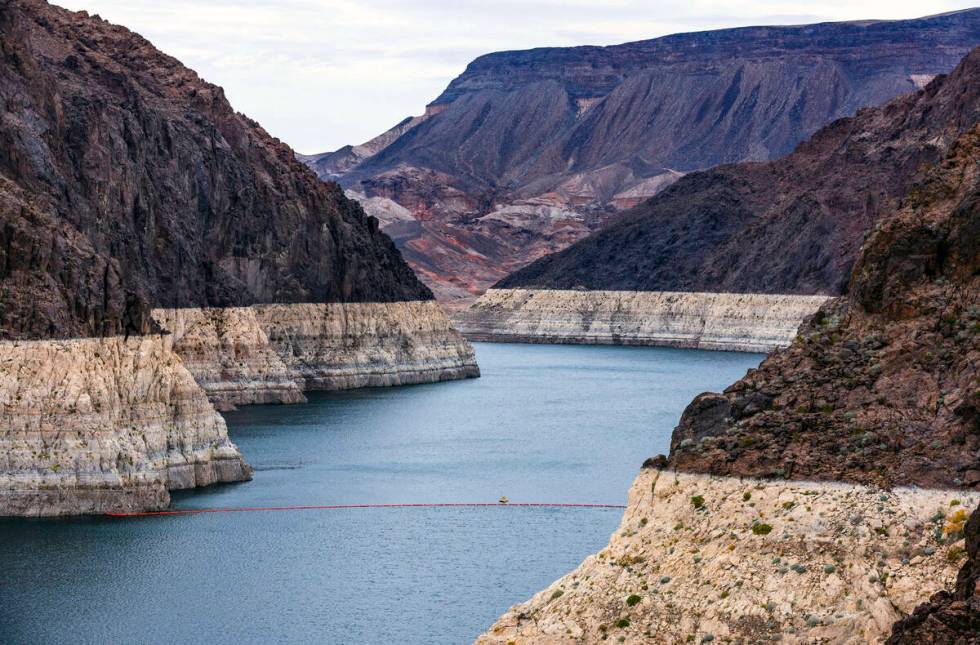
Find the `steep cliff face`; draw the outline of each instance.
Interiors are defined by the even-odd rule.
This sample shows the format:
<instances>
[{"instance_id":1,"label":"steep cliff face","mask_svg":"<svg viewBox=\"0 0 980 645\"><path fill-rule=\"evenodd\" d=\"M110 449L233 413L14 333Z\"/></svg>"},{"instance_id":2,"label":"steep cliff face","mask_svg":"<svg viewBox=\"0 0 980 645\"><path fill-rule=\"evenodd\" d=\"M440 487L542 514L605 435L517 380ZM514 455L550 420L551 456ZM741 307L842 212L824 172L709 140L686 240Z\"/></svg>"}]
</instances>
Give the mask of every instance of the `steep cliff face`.
<instances>
[{"instance_id":1,"label":"steep cliff face","mask_svg":"<svg viewBox=\"0 0 980 645\"><path fill-rule=\"evenodd\" d=\"M219 410L231 409L239 405L273 403L297 403L306 401L301 388L269 341L252 308L236 307L230 308L156 309L151 313L155 322L172 336L174 350L184 365Z\"/></svg>"},{"instance_id":2,"label":"steep cliff face","mask_svg":"<svg viewBox=\"0 0 980 645\"><path fill-rule=\"evenodd\" d=\"M169 504L169 490L251 478L251 470L227 435L225 424L173 350L170 336L154 336L48 341L0 341L0 515L29 515L33 516L134 511L163 509Z\"/></svg>"},{"instance_id":3,"label":"steep cliff face","mask_svg":"<svg viewBox=\"0 0 980 645\"><path fill-rule=\"evenodd\" d=\"M42 515L160 508L168 503L167 490L250 478L250 473L209 401L224 409L239 404L302 401L307 382L284 360L251 306L262 303L287 303L311 314L324 303L371 303L365 315L380 314L378 321L360 321L363 336L307 338L305 350L373 375L360 384L380 384L387 369L396 372L390 382L407 383L477 375L472 349L456 333L380 227L334 184L323 183L284 145L229 105L221 91L132 32L81 12L72 13L36 0L0 0L0 366L6 366L0 394L5 462L0 463L0 515ZM373 326L392 325L384 306L407 306L408 315L371 356ZM408 348L401 355L389 348L399 343Z\"/></svg>"},{"instance_id":4,"label":"steep cliff face","mask_svg":"<svg viewBox=\"0 0 980 645\"><path fill-rule=\"evenodd\" d=\"M751 294L610 291L571 291L490 289L469 310L453 315L458 328L470 339L505 342L644 345L755 352L766 352L792 343L802 320L815 312L828 299L823 296L806 296Z\"/></svg>"},{"instance_id":5,"label":"steep cliff face","mask_svg":"<svg viewBox=\"0 0 980 645\"><path fill-rule=\"evenodd\" d=\"M208 83L134 33L92 17L55 8L39 0L3 0L0 15L0 92L3 108L0 136L0 216L0 276L4 289L0 325L6 338L72 337L149 330L151 307L232 306L263 302L402 301L431 298L399 256L389 238L335 185L324 183L294 158L293 152L227 103L221 89Z\"/></svg>"},{"instance_id":6,"label":"steep cliff face","mask_svg":"<svg viewBox=\"0 0 980 645\"><path fill-rule=\"evenodd\" d=\"M312 162L323 176L335 177L368 197L387 197L414 212L417 226L398 241L413 266L435 266L424 278L442 300L480 293L495 280L542 255L559 250L609 220L617 209L633 206L660 191L683 173L725 163L768 160L784 155L828 122L919 88L934 75L948 72L980 38L980 10L970 10L915 20L832 23L792 27L755 27L685 34L609 47L546 48L490 54L474 60L420 118L401 123L387 136L364 145L373 151L367 156L341 151Z\"/></svg>"},{"instance_id":7,"label":"steep cliff face","mask_svg":"<svg viewBox=\"0 0 980 645\"><path fill-rule=\"evenodd\" d=\"M435 382L480 376L472 348L452 326L435 301L397 303L344 303L313 305L262 305L256 307L256 315L270 342L285 363L292 378L308 390L325 390Z\"/></svg>"},{"instance_id":8,"label":"steep cliff face","mask_svg":"<svg viewBox=\"0 0 980 645\"><path fill-rule=\"evenodd\" d=\"M788 349L774 354L722 394L702 394L686 410L672 440L671 464L681 469L720 474L844 480L882 484L980 487L980 265L980 126L975 126L958 140L950 155L909 193L901 210L887 218L871 236L854 271L847 296L830 302L800 332L800 338Z\"/></svg>"},{"instance_id":9,"label":"steep cliff face","mask_svg":"<svg viewBox=\"0 0 980 645\"><path fill-rule=\"evenodd\" d=\"M500 281L496 288L709 291L824 294L837 295L843 291L866 234L883 215L887 215L927 167L941 160L956 137L980 118L980 50L975 50L947 77L934 80L922 91L829 125L787 157L770 162L732 165L687 175L664 192L588 238L559 253L544 258Z\"/></svg>"},{"instance_id":10,"label":"steep cliff face","mask_svg":"<svg viewBox=\"0 0 980 645\"><path fill-rule=\"evenodd\" d=\"M305 401L303 391L418 384L480 376L472 347L454 328L436 301L381 303L284 304L234 308L153 310L153 319L174 337L174 350L219 409L231 409L238 405L258 403L292 403Z\"/></svg>"}]
</instances>

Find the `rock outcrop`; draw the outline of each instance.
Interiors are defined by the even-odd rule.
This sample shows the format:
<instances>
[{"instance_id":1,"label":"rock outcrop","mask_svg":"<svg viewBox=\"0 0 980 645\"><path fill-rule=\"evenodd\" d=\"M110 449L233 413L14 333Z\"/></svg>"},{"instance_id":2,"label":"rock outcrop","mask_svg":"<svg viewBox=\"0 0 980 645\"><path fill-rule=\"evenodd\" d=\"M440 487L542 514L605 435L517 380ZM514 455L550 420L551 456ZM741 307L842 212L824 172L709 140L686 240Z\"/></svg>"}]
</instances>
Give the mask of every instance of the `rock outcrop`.
<instances>
[{"instance_id":1,"label":"rock outcrop","mask_svg":"<svg viewBox=\"0 0 980 645\"><path fill-rule=\"evenodd\" d=\"M222 91L130 31L83 12L73 13L38 0L0 0L0 364L6 369L0 387L6 460L0 469L0 514L40 515L152 509L167 505L167 490L249 478L250 473L207 397L223 409L237 404L302 401L304 387L331 387L326 376L313 385L297 375L294 356L282 357L257 317L255 305L294 307L315 317L304 324L321 332L324 307L357 303L374 321L351 315L360 327L344 337L309 334L303 349L334 369L357 373L334 382L380 384L386 369L394 370L387 383L405 383L476 375L472 349L459 337L378 224L335 184L321 182L287 147L230 106ZM393 323L391 310L404 315Z\"/></svg>"},{"instance_id":2,"label":"rock outcrop","mask_svg":"<svg viewBox=\"0 0 980 645\"><path fill-rule=\"evenodd\" d=\"M307 305L261 305L255 307L259 322L293 378L306 390L346 389L359 387L416 384L475 377L479 375L472 346L454 329L436 301L395 303L346 303Z\"/></svg>"},{"instance_id":3,"label":"rock outcrop","mask_svg":"<svg viewBox=\"0 0 980 645\"><path fill-rule=\"evenodd\" d=\"M964 529L967 560L959 572L952 592L943 590L931 597L928 603L921 605L908 617L897 623L886 645L970 645L980 642L980 508L972 514Z\"/></svg>"},{"instance_id":4,"label":"rock outcrop","mask_svg":"<svg viewBox=\"0 0 980 645\"><path fill-rule=\"evenodd\" d=\"M884 485L913 484L929 486L980 488L980 200L980 124L961 136L948 157L906 196L904 206L881 223L865 245L845 297L829 301L800 332L800 338L790 347L773 355L722 394L701 394L686 410L672 440L671 465L683 470L731 475L843 480Z\"/></svg>"},{"instance_id":5,"label":"rock outcrop","mask_svg":"<svg viewBox=\"0 0 980 645\"><path fill-rule=\"evenodd\" d=\"M512 608L476 643L596 643L600 642L659 643L709 642L880 643L891 631L893 623L911 612L922 599L950 584L964 559L962 509L980 502L980 493L899 488L888 491L857 485L713 477L651 468L641 472L630 492L628 507L608 546L528 601Z\"/></svg>"},{"instance_id":6,"label":"rock outcrop","mask_svg":"<svg viewBox=\"0 0 980 645\"><path fill-rule=\"evenodd\" d=\"M470 309L453 315L455 324L469 339L482 341L665 346L752 352L765 352L791 344L803 319L815 313L828 298L824 296L706 293L490 289Z\"/></svg>"},{"instance_id":7,"label":"rock outcrop","mask_svg":"<svg viewBox=\"0 0 980 645\"><path fill-rule=\"evenodd\" d=\"M249 307L226 308L155 309L152 313L153 319L161 328L172 334L174 351L218 410L228 410L240 405L274 403L297 403L306 401L301 388L268 338L258 320L254 309Z\"/></svg>"},{"instance_id":8,"label":"rock outcrop","mask_svg":"<svg viewBox=\"0 0 980 645\"><path fill-rule=\"evenodd\" d=\"M633 206L657 194L682 174L724 163L768 160L783 156L825 124L922 87L926 79L950 71L967 51L980 41L980 9L912 20L836 23L783 27L753 27L684 34L608 47L545 48L488 54L473 61L428 108L425 115L405 121L369 143L309 160L319 173L367 196L389 198L412 212L417 222L411 228L400 224L394 236L407 259L442 300L470 300L505 275L543 255L563 248L615 217L617 209ZM709 289L661 285L658 290L704 291Z\"/></svg>"},{"instance_id":9,"label":"rock outcrop","mask_svg":"<svg viewBox=\"0 0 980 645\"><path fill-rule=\"evenodd\" d=\"M304 391L428 383L480 376L472 347L452 326L436 301L411 302L258 305L246 308L153 310L154 320L174 337L174 350L218 409L231 409L238 405L258 403L292 403L305 401Z\"/></svg>"},{"instance_id":10,"label":"rock outcrop","mask_svg":"<svg viewBox=\"0 0 980 645\"><path fill-rule=\"evenodd\" d=\"M173 350L170 336L154 335L122 338L22 341L0 341L0 515L43 516L88 513L127 512L164 509L169 503L168 491L251 478L251 470L227 435L225 423Z\"/></svg>"},{"instance_id":11,"label":"rock outcrop","mask_svg":"<svg viewBox=\"0 0 980 645\"><path fill-rule=\"evenodd\" d=\"M324 183L294 157L293 151L232 108L219 87L210 84L136 34L87 14L69 12L37 0L2 0L0 15L0 120L0 296L3 300L0 322L3 337L13 339L96 336L150 331L152 308L221 307L287 302L392 302L430 299L431 295L402 260L390 239L334 183Z\"/></svg>"}]
</instances>

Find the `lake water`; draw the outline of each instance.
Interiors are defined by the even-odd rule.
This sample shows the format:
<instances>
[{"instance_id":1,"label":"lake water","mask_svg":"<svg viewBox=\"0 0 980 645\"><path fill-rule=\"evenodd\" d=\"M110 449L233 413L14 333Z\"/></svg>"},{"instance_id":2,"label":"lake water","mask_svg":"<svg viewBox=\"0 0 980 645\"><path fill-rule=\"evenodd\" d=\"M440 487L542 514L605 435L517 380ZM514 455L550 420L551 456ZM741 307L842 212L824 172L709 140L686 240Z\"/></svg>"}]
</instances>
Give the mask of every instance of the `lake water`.
<instances>
[{"instance_id":1,"label":"lake water","mask_svg":"<svg viewBox=\"0 0 980 645\"><path fill-rule=\"evenodd\" d=\"M603 546L619 523L620 509L491 508L409 508L230 513L124 519L0 520L0 643L469 643L510 606L531 596ZM254 481L174 495L174 506L184 508L375 503L494 502L503 494L513 501L621 504L644 458L668 450L670 433L685 405L700 391L722 389L760 361L760 355L654 348L476 344L483 378L469 381L312 395L307 405L251 407L226 415L232 437L256 470Z\"/></svg>"}]
</instances>

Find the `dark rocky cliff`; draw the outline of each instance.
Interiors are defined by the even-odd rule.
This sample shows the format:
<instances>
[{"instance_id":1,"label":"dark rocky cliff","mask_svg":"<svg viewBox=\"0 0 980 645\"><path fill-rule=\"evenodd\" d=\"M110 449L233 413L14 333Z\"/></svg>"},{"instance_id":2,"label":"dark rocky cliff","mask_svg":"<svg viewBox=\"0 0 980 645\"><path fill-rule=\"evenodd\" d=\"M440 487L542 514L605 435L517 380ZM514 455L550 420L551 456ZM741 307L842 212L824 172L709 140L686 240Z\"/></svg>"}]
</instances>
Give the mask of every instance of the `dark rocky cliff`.
<instances>
[{"instance_id":1,"label":"dark rocky cliff","mask_svg":"<svg viewBox=\"0 0 980 645\"><path fill-rule=\"evenodd\" d=\"M941 159L952 141L980 118L980 48L971 52L949 76L937 78L921 91L828 125L788 156L771 162L736 164L690 174L609 226L563 251L540 259L497 283L500 288L522 287L828 294L842 293L864 237L883 211L887 212L929 165Z\"/></svg>"},{"instance_id":2,"label":"dark rocky cliff","mask_svg":"<svg viewBox=\"0 0 980 645\"><path fill-rule=\"evenodd\" d=\"M928 487L961 487L980 489L980 181L980 124L960 137L947 157L910 191L899 209L882 220L867 242L853 272L847 295L829 302L801 329L797 341L785 351L777 351L722 394L703 394L690 403L672 437L670 464L682 470L723 475L850 481L887 486L913 484Z\"/></svg>"},{"instance_id":3,"label":"dark rocky cliff","mask_svg":"<svg viewBox=\"0 0 980 645\"><path fill-rule=\"evenodd\" d=\"M609 47L548 48L490 54L476 59L419 118L378 149L352 163L349 153L311 161L323 176L342 174L341 183L369 197L388 197L411 211L417 222L397 225L399 247L442 299L462 291L477 294L508 273L546 254L563 248L609 221L619 211L646 200L683 173L729 162L763 161L784 155L826 123L915 90L935 74L949 72L969 49L980 43L980 9L914 20L831 23L793 27L754 27L678 35Z\"/></svg>"},{"instance_id":4,"label":"dark rocky cliff","mask_svg":"<svg viewBox=\"0 0 980 645\"><path fill-rule=\"evenodd\" d=\"M51 338L147 331L150 307L225 306L275 302L394 301L429 299L432 293L417 280L386 234L333 184L325 184L296 159L290 149L229 105L222 91L130 31L82 13L72 13L36 0L0 0L0 336L7 338Z\"/></svg>"}]
</instances>

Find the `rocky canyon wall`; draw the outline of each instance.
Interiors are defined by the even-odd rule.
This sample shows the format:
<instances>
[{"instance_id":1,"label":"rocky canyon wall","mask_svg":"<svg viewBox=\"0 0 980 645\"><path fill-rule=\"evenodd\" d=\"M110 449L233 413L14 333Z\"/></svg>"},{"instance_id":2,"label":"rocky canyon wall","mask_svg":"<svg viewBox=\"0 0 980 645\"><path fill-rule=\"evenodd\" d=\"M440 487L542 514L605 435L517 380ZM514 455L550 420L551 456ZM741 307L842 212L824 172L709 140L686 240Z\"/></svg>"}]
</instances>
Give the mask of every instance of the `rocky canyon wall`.
<instances>
[{"instance_id":1,"label":"rocky canyon wall","mask_svg":"<svg viewBox=\"0 0 980 645\"><path fill-rule=\"evenodd\" d=\"M458 328L470 339L504 342L645 345L755 352L764 352L791 344L802 321L817 310L828 297L789 295L620 291L595 291L512 289L493 289L484 294L470 309L454 316Z\"/></svg>"},{"instance_id":2,"label":"rocky canyon wall","mask_svg":"<svg viewBox=\"0 0 980 645\"><path fill-rule=\"evenodd\" d=\"M436 301L389 303L284 304L229 308L154 309L153 319L174 336L174 349L217 407L227 409L250 403L292 403L306 400L302 391L425 383L479 376L473 348L452 326Z\"/></svg>"},{"instance_id":3,"label":"rocky canyon wall","mask_svg":"<svg viewBox=\"0 0 980 645\"><path fill-rule=\"evenodd\" d=\"M424 383L474 377L480 375L472 347L454 328L436 301L417 301L394 303L348 303L292 305L260 305L255 307L259 322L295 380L306 390L325 390Z\"/></svg>"},{"instance_id":4,"label":"rocky canyon wall","mask_svg":"<svg viewBox=\"0 0 980 645\"><path fill-rule=\"evenodd\" d=\"M167 490L249 478L249 472L213 406L225 409L241 404L303 401L303 389L420 382L477 375L472 349L455 331L378 224L332 182L324 182L295 158L294 151L228 104L223 92L137 34L85 12L70 12L40 0L0 0L0 341L0 415L0 515L49 515L163 508L168 502Z\"/></svg>"},{"instance_id":5,"label":"rocky canyon wall","mask_svg":"<svg viewBox=\"0 0 980 645\"><path fill-rule=\"evenodd\" d=\"M169 490L251 479L251 470L234 444L228 438L225 423L173 350L173 339L163 334L142 337L0 342L0 515L48 516L70 514L143 511L165 508L169 503Z\"/></svg>"}]
</instances>

